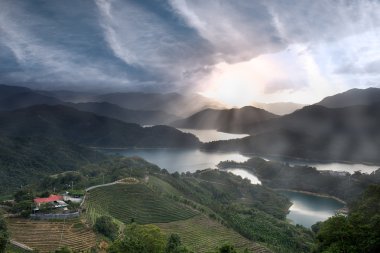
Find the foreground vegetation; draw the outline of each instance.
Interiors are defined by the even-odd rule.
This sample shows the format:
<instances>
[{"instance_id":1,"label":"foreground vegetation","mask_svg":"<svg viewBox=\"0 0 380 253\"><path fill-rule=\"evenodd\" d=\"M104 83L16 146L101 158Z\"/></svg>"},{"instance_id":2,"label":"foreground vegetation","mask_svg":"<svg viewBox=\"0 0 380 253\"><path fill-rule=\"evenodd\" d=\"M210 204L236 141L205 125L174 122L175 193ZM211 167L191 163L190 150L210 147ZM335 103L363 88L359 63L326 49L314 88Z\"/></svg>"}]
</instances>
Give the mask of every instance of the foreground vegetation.
<instances>
[{"instance_id":1,"label":"foreground vegetation","mask_svg":"<svg viewBox=\"0 0 380 253\"><path fill-rule=\"evenodd\" d=\"M330 218L325 222L314 225L313 229L317 234L317 243L315 252L345 252L349 253L360 252L367 253L376 252L380 252L380 185L374 185L369 187L359 199L359 200L351 205L350 212L347 217L339 215Z\"/></svg>"},{"instance_id":2,"label":"foreground vegetation","mask_svg":"<svg viewBox=\"0 0 380 253\"><path fill-rule=\"evenodd\" d=\"M85 187L118 181L112 185L95 188L86 193L86 200L82 210L82 220L66 221L32 221L25 219L8 219L8 228L11 238L44 252L53 251L60 247L66 246L72 249L60 249L61 253L73 250L92 250L96 252L192 252L312 252L357 252L354 247L335 250L346 245L360 245L367 252L376 252L378 233L379 187L370 188L361 200L351 205L348 217L338 216L313 226L313 231L300 226L295 226L286 221L286 217L290 203L288 199L267 187L277 183L285 187L286 180L293 182L296 189L308 190L312 187L320 187L321 191L337 189L336 194L340 194L342 188L328 188L332 182L339 182L342 178L328 180L324 187L321 183L326 177L313 169L305 167L289 169L289 177L284 179L288 166L284 164L272 163L254 158L245 164L237 164L253 170L265 186L253 185L247 180L221 170L204 170L193 173L170 173L139 158L108 157L94 163L86 163L77 170L43 177L40 181L30 185L15 193L13 202L3 202L5 212L28 216L33 198L69 190L78 195L84 194ZM377 175L356 174L352 176L354 190L360 189L377 180ZM7 227L0 224L0 247L8 241ZM349 239L349 243L339 243L339 236ZM310 185L304 184L301 178Z\"/></svg>"}]
</instances>

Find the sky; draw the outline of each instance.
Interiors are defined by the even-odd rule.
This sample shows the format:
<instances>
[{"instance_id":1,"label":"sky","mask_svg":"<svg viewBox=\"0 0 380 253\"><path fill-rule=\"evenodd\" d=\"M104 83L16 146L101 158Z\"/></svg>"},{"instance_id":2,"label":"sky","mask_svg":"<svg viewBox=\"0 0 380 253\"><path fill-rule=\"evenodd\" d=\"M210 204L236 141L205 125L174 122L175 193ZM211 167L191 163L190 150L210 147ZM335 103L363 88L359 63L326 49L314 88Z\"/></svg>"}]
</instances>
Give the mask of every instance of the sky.
<instances>
[{"instance_id":1,"label":"sky","mask_svg":"<svg viewBox=\"0 0 380 253\"><path fill-rule=\"evenodd\" d=\"M296 0L208 0L14 0L0 0L0 83L42 89L61 89L84 90L198 93L232 106L241 106L256 102L291 102L307 104L316 102L327 96L353 88L380 87L380 0L374 0Z\"/></svg>"}]
</instances>

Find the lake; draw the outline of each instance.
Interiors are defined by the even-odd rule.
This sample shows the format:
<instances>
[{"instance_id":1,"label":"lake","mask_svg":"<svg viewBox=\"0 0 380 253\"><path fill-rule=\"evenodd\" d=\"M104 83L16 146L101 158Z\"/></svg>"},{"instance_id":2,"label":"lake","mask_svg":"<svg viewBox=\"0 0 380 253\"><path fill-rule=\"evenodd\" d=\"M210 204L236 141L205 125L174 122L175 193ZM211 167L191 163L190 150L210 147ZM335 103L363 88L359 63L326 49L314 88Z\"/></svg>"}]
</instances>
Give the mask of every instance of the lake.
<instances>
[{"instance_id":1,"label":"lake","mask_svg":"<svg viewBox=\"0 0 380 253\"><path fill-rule=\"evenodd\" d=\"M196 149L121 149L117 150L113 149L114 150L101 150L107 153L117 154L125 156L138 156L167 170L172 173L178 171L179 173L188 171L193 172L208 168L215 168L220 161L231 160L242 162L246 161L249 158L236 152L206 152Z\"/></svg>"},{"instance_id":2,"label":"lake","mask_svg":"<svg viewBox=\"0 0 380 253\"><path fill-rule=\"evenodd\" d=\"M332 198L322 197L304 193L287 191L279 191L283 194L288 197L293 204L290 208L287 217L291 222L295 224L299 224L309 228L314 224L319 221L324 221L335 214L338 209L344 207L344 204Z\"/></svg>"},{"instance_id":3,"label":"lake","mask_svg":"<svg viewBox=\"0 0 380 253\"><path fill-rule=\"evenodd\" d=\"M216 130L204 130L190 129L178 128L178 130L182 131L182 132L194 134L196 136L203 142L208 142L222 140L226 140L243 138L250 135L244 134L235 134L220 132Z\"/></svg>"}]
</instances>

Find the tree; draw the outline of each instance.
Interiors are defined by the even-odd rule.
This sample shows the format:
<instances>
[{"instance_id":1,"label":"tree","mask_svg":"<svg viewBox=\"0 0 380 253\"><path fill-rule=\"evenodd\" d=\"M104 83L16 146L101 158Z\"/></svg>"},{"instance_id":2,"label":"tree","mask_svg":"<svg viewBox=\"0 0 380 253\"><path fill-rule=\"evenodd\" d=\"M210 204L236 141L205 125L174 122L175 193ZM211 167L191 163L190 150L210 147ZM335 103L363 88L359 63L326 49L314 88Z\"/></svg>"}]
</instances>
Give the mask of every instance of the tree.
<instances>
[{"instance_id":1,"label":"tree","mask_svg":"<svg viewBox=\"0 0 380 253\"><path fill-rule=\"evenodd\" d=\"M186 253L190 252L186 247L182 245L182 242L180 236L177 234L171 234L169 238L168 239L166 246L165 253Z\"/></svg>"},{"instance_id":2,"label":"tree","mask_svg":"<svg viewBox=\"0 0 380 253\"><path fill-rule=\"evenodd\" d=\"M237 253L237 252L234 247L235 246L228 244L227 244L223 245L223 246L219 248L219 253Z\"/></svg>"},{"instance_id":3,"label":"tree","mask_svg":"<svg viewBox=\"0 0 380 253\"><path fill-rule=\"evenodd\" d=\"M125 232L125 237L121 240L116 241L110 248L109 251L111 253L122 253L126 252L131 253L163 253L165 248L165 237L157 226L151 225L143 225L131 224L126 227Z\"/></svg>"},{"instance_id":4,"label":"tree","mask_svg":"<svg viewBox=\"0 0 380 253\"><path fill-rule=\"evenodd\" d=\"M8 231L7 230L7 226L5 221L0 215L0 253L4 253L5 252L9 237Z\"/></svg>"},{"instance_id":5,"label":"tree","mask_svg":"<svg viewBox=\"0 0 380 253\"><path fill-rule=\"evenodd\" d=\"M63 247L55 251L55 253L72 253L72 250L69 248L65 246L66 247Z\"/></svg>"},{"instance_id":6,"label":"tree","mask_svg":"<svg viewBox=\"0 0 380 253\"><path fill-rule=\"evenodd\" d=\"M108 216L102 216L98 218L97 217L94 227L96 231L111 239L112 240L116 239L118 232L119 229L117 224L116 223L112 221L112 218Z\"/></svg>"},{"instance_id":7,"label":"tree","mask_svg":"<svg viewBox=\"0 0 380 253\"><path fill-rule=\"evenodd\" d=\"M24 190L20 190L15 193L14 198L16 202L27 201L29 201L33 200L33 196L34 197L32 192L28 190L22 189Z\"/></svg>"},{"instance_id":8,"label":"tree","mask_svg":"<svg viewBox=\"0 0 380 253\"><path fill-rule=\"evenodd\" d=\"M349 253L354 252L361 252L365 253L380 252L380 216L379 212L380 208L380 185L374 185L369 187L360 199L350 207L350 212L348 217L339 215L330 218L321 224L320 228L317 234L317 245L316 252L345 252Z\"/></svg>"}]
</instances>

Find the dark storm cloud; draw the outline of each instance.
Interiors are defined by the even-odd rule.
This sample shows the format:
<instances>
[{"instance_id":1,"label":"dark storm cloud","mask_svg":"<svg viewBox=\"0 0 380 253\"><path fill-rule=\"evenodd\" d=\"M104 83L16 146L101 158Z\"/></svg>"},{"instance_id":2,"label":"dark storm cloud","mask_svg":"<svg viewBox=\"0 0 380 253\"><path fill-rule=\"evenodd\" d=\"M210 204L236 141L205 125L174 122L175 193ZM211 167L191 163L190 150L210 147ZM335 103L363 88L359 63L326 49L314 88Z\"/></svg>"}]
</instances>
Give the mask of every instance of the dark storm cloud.
<instances>
[{"instance_id":1,"label":"dark storm cloud","mask_svg":"<svg viewBox=\"0 0 380 253\"><path fill-rule=\"evenodd\" d=\"M68 87L91 88L99 86L114 89L146 89L160 91L190 89L203 77L209 74L215 64L222 62L234 63L249 60L260 55L279 52L294 44L328 43L369 30L376 30L380 23L378 15L379 5L376 1L296 1L254 1L148 0L65 0L35 1L19 0L2 0L0 4L0 82L37 85L46 88ZM336 63L339 67L347 66L356 60L347 52L345 58ZM371 65L367 60L368 71L377 72L377 64ZM274 85L269 85L267 90L273 89ZM369 53L374 47L370 45Z\"/></svg>"}]
</instances>

